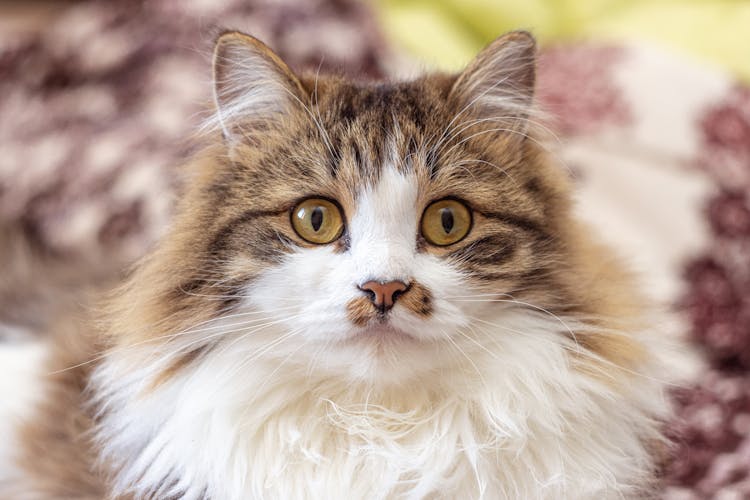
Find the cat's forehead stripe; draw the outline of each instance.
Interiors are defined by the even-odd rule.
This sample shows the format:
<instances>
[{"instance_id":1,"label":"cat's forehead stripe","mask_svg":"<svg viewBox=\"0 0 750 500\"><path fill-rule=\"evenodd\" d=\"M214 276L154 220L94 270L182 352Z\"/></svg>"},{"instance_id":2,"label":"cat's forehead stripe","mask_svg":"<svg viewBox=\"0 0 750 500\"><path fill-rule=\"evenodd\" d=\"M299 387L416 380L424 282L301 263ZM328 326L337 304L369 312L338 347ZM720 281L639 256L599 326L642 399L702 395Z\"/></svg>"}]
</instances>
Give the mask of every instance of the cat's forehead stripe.
<instances>
[{"instance_id":1,"label":"cat's forehead stripe","mask_svg":"<svg viewBox=\"0 0 750 500\"><path fill-rule=\"evenodd\" d=\"M344 171L348 168L354 168L359 182L375 182L384 168L392 166L394 153L407 160L428 142L429 137L438 137L444 103L440 102L441 95L435 86L425 86L419 82L393 84L383 83L374 86L346 84L321 92L318 104L321 123L333 147L331 175L336 178L347 177ZM395 163L397 168L408 168L411 162L399 161ZM341 161L342 157L349 157L351 162Z\"/></svg>"}]
</instances>

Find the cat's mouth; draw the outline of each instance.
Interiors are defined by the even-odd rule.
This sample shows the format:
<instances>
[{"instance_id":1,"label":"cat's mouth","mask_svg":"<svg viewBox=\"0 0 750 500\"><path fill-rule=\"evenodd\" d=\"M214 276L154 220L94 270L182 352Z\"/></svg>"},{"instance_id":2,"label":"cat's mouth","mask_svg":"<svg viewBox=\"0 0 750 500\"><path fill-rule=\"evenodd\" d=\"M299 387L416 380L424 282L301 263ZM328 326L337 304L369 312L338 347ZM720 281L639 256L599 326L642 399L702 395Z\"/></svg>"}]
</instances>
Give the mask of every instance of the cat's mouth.
<instances>
[{"instance_id":1,"label":"cat's mouth","mask_svg":"<svg viewBox=\"0 0 750 500\"><path fill-rule=\"evenodd\" d=\"M357 331L350 339L354 341L362 341L360 340L383 342L416 342L420 340L416 337L408 332L395 327L388 321L387 317L383 317L380 321L375 322L368 326L357 330Z\"/></svg>"}]
</instances>

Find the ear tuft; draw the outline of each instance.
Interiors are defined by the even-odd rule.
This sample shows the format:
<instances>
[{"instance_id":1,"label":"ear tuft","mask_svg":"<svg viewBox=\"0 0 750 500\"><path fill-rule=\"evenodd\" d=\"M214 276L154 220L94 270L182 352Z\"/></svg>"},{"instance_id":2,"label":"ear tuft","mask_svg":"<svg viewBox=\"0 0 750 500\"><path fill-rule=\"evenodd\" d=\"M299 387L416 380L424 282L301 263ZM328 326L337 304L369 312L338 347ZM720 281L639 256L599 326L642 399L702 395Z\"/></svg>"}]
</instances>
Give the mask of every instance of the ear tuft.
<instances>
[{"instance_id":1,"label":"ear tuft","mask_svg":"<svg viewBox=\"0 0 750 500\"><path fill-rule=\"evenodd\" d=\"M305 92L299 80L289 68L271 49L254 37L238 32L226 32L219 37L215 44L213 58L213 70L214 96L218 121L226 138L235 139L251 134L253 130L265 127L283 118L291 109L305 99Z\"/></svg>"},{"instance_id":2,"label":"ear tuft","mask_svg":"<svg viewBox=\"0 0 750 500\"><path fill-rule=\"evenodd\" d=\"M530 33L523 31L514 31L506 34L496 39L477 56L458 77L451 90L450 97L462 112L466 112L478 116L505 122L516 129L523 126L532 106L535 80L536 48L536 41Z\"/></svg>"}]
</instances>

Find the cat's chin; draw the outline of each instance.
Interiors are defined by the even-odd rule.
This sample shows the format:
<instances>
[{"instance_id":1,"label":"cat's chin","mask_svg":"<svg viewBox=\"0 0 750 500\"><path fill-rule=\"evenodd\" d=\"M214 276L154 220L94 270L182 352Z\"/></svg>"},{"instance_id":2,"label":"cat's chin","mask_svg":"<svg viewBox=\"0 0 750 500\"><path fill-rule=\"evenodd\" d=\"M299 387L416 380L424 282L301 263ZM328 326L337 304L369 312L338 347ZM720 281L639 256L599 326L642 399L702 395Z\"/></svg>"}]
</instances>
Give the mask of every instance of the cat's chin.
<instances>
[{"instance_id":1,"label":"cat's chin","mask_svg":"<svg viewBox=\"0 0 750 500\"><path fill-rule=\"evenodd\" d=\"M363 328L361 328L354 332L348 340L350 342L383 343L417 343L422 341L415 336L386 322L387 323L379 323Z\"/></svg>"},{"instance_id":2,"label":"cat's chin","mask_svg":"<svg viewBox=\"0 0 750 500\"><path fill-rule=\"evenodd\" d=\"M433 371L435 367L434 355L434 347L430 341L387 323L379 323L357 328L349 332L347 336L330 349L329 366L338 377L348 377L354 382L364 382L370 386L383 388L392 387L402 387L404 383L415 379L426 373Z\"/></svg>"}]
</instances>

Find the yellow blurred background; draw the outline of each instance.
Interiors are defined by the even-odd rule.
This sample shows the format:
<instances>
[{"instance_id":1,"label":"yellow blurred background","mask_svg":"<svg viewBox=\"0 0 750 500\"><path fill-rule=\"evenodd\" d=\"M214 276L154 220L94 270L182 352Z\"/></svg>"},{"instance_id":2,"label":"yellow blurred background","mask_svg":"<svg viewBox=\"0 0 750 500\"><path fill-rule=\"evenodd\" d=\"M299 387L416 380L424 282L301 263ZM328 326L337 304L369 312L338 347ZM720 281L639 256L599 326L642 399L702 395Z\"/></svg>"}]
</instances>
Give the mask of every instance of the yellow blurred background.
<instances>
[{"instance_id":1,"label":"yellow blurred background","mask_svg":"<svg viewBox=\"0 0 750 500\"><path fill-rule=\"evenodd\" d=\"M514 29L528 29L534 32L543 44L580 39L650 42L690 54L698 58L723 67L746 81L750 81L750 1L744 0L377 0L376 5L387 36L408 52L429 65L445 69L456 69L466 62L483 46L502 32Z\"/></svg>"}]
</instances>

